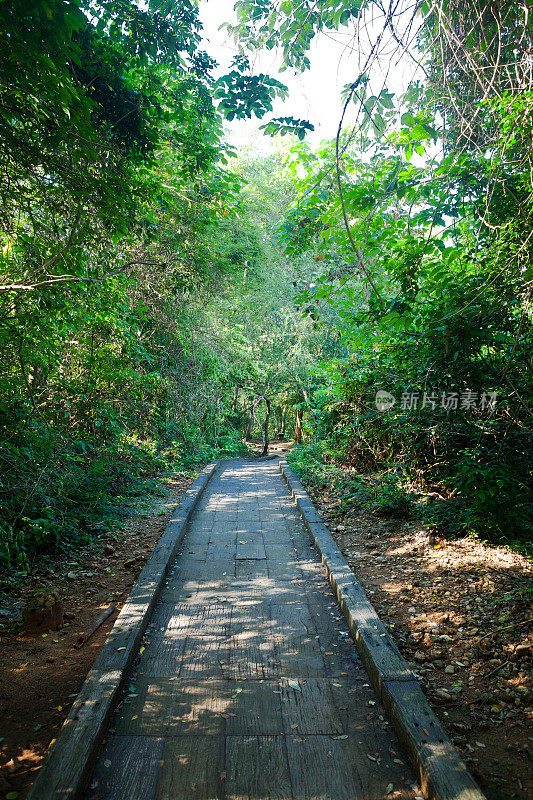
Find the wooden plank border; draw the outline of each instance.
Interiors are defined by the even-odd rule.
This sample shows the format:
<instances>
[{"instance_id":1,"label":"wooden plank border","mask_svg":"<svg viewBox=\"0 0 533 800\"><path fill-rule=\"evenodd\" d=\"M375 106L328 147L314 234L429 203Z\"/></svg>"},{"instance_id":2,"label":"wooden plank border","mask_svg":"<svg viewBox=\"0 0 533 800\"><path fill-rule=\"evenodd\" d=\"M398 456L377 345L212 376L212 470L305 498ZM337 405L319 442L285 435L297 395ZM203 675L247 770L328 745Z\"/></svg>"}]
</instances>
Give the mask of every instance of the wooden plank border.
<instances>
[{"instance_id":1,"label":"wooden plank border","mask_svg":"<svg viewBox=\"0 0 533 800\"><path fill-rule=\"evenodd\" d=\"M184 536L187 524L195 507L218 464L213 463L206 466L185 494L137 580L64 723L28 795L27 800L79 800L83 793L111 715L119 698L126 673L134 658L171 562Z\"/></svg>"},{"instance_id":2,"label":"wooden plank border","mask_svg":"<svg viewBox=\"0 0 533 800\"><path fill-rule=\"evenodd\" d=\"M423 791L430 800L486 800L439 721L431 709L419 684L394 642L320 517L301 483L284 459L280 459L279 467L308 530L320 554L328 576L348 624L357 649L377 694L386 710L419 778Z\"/></svg>"}]
</instances>

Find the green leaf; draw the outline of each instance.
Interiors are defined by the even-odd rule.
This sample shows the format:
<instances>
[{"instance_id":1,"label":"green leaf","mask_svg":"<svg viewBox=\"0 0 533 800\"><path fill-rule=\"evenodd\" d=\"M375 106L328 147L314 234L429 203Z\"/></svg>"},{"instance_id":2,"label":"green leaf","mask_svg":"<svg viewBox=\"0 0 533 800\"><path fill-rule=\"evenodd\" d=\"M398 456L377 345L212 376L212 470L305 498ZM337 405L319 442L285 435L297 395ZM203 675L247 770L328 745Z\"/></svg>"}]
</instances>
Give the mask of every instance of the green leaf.
<instances>
[{"instance_id":1,"label":"green leaf","mask_svg":"<svg viewBox=\"0 0 533 800\"><path fill-rule=\"evenodd\" d=\"M418 123L414 127L411 132L413 137L421 140L429 138L430 136L426 129L422 124Z\"/></svg>"}]
</instances>

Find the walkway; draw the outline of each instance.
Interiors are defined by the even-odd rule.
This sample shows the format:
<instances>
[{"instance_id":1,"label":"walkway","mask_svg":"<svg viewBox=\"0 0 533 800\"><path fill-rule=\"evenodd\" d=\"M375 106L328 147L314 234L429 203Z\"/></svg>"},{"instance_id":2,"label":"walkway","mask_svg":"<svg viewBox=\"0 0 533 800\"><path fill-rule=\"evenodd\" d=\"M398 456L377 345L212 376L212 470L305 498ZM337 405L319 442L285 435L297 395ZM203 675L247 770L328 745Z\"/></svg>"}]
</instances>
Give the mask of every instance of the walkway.
<instances>
[{"instance_id":1,"label":"walkway","mask_svg":"<svg viewBox=\"0 0 533 800\"><path fill-rule=\"evenodd\" d=\"M87 789L86 800L359 800L412 799L415 779L367 680L324 574L323 568L274 462L235 461L213 477L193 515L181 549L157 605Z\"/></svg>"}]
</instances>

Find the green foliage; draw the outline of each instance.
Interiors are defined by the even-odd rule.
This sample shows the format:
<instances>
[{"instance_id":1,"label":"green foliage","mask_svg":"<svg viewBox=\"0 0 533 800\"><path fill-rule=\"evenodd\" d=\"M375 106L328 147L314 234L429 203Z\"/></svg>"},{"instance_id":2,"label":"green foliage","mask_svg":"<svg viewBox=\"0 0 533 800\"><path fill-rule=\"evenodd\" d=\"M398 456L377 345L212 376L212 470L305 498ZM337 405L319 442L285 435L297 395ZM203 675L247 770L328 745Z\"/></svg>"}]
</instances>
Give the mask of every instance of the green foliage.
<instances>
[{"instance_id":1,"label":"green foliage","mask_svg":"<svg viewBox=\"0 0 533 800\"><path fill-rule=\"evenodd\" d=\"M314 126L305 120L295 119L292 117L281 117L274 118L261 127L267 135L273 136L279 134L284 136L289 133L297 136L300 140L304 139L307 132L314 130Z\"/></svg>"},{"instance_id":2,"label":"green foliage","mask_svg":"<svg viewBox=\"0 0 533 800\"><path fill-rule=\"evenodd\" d=\"M437 8L423 4L417 26L427 81L412 83L403 97L397 97L374 78L371 59L345 90L344 101L357 111L356 126L313 151L302 142L292 147L287 162L297 195L278 231L289 259L312 258L321 266L314 276L295 282L296 305L317 330L330 326L333 312L342 358L325 358L315 366L308 403L311 434L324 440L334 456L367 475L405 469L412 486L445 499L419 506L426 518L453 532L469 531L498 540L530 539L533 523L533 439L531 433L532 362L531 273L531 121L532 93L527 54L532 42L531 21L522 8L510 5L501 10L443 2ZM276 18L272 3L240 3L235 33L246 48L282 46L285 63L305 70L311 39L322 29L343 24L334 14L348 10L344 4L326 0L310 8L298 3L281 4ZM401 14L389 16L373 2L353 8L377 27L370 51L379 54L382 35L388 26L401 38ZM378 505L394 513L413 512L396 480L380 484ZM495 406L446 408L440 398L455 393L455 397L495 395ZM398 401L391 411L381 412L374 403L377 389L392 392ZM420 397L417 407L400 407L401 394ZM422 406L424 393L438 399ZM384 31L377 30L382 12Z\"/></svg>"},{"instance_id":3,"label":"green foliage","mask_svg":"<svg viewBox=\"0 0 533 800\"><path fill-rule=\"evenodd\" d=\"M298 446L288 453L287 459L293 469L307 484L334 494L336 499L335 513L344 516L358 507L362 507L380 516L395 518L407 518L419 514L415 504L416 494L406 488L404 475L398 469L394 474L386 473L375 473L371 475L363 475L353 470L347 471L339 467L334 460L334 455L328 442L322 440Z\"/></svg>"},{"instance_id":4,"label":"green foliage","mask_svg":"<svg viewBox=\"0 0 533 800\"><path fill-rule=\"evenodd\" d=\"M267 111L272 111L272 104L275 96L286 97L287 86L263 73L256 75L249 74L250 68L248 60L242 56L237 56L234 60L234 69L227 74L218 79L214 96L220 101L219 106L228 120L249 118L254 114L261 119Z\"/></svg>"},{"instance_id":5,"label":"green foliage","mask_svg":"<svg viewBox=\"0 0 533 800\"><path fill-rule=\"evenodd\" d=\"M427 522L453 534L468 531L500 540L525 540L531 536L533 499L531 258L533 91L530 84L531 21L521 6L507 6L503 26L490 7L479 10L475 2L420 5L418 37L426 76L398 98L372 76L383 38L378 33L362 70L345 89L343 102L358 114L355 128L313 150L302 140L313 125L289 115L268 120L262 127L266 135L296 135L285 160L239 158L222 139L223 119L263 118L287 88L268 74L253 75L247 53L281 47L285 67L307 69L311 42L319 33L378 19L383 9L373 2L239 0L233 33L241 48L228 74L213 79L214 61L203 51L196 3L19 1L0 5L0 79L4 88L0 110L1 263L0 304L0 564L24 570L43 551L65 548L97 535L110 516L110 500L177 464L189 468L215 457L244 453L243 435L253 438L268 402L279 428L286 423L313 440L290 455L296 468L316 485L337 482L343 509L358 504L391 516L421 515ZM450 408L439 399L450 394L497 398L492 405ZM375 407L376 390L393 392L398 402L387 412ZM401 10L385 14L384 26L397 34ZM399 398L413 395L434 401L405 404Z\"/></svg>"},{"instance_id":6,"label":"green foliage","mask_svg":"<svg viewBox=\"0 0 533 800\"><path fill-rule=\"evenodd\" d=\"M279 4L269 0L239 0L235 5L238 21L237 25L228 27L244 46L252 50L259 48L273 49L275 47L282 47L284 66L302 70L307 69L310 64L307 52L313 39L320 31L337 29L352 20L357 19L363 9L370 4L364 0L329 0L310 5L300 0L285 0Z\"/></svg>"},{"instance_id":7,"label":"green foliage","mask_svg":"<svg viewBox=\"0 0 533 800\"><path fill-rule=\"evenodd\" d=\"M221 140L222 112L243 101L248 112L262 114L279 82L252 79L257 90L243 100L247 76L232 80L218 111L214 97L213 62L201 49L196 3L138 4L123 0L111 3L53 2L7 3L0 8L2 50L0 72L4 89L0 111L2 211L0 222L2 277L0 284L0 526L0 566L24 568L43 551L63 549L95 537L109 515L109 501L176 465L190 467L225 454L234 455L245 451L231 408L233 386L218 356L218 343L205 336L206 320L222 286L254 272L265 250L258 227L241 220L239 193L243 181L226 167L232 152Z\"/></svg>"},{"instance_id":8,"label":"green foliage","mask_svg":"<svg viewBox=\"0 0 533 800\"><path fill-rule=\"evenodd\" d=\"M324 441L320 442L309 442L296 447L287 453L287 459L290 465L301 478L304 479L307 485L321 485L326 482L331 473L331 469L324 460L327 452L327 443Z\"/></svg>"}]
</instances>

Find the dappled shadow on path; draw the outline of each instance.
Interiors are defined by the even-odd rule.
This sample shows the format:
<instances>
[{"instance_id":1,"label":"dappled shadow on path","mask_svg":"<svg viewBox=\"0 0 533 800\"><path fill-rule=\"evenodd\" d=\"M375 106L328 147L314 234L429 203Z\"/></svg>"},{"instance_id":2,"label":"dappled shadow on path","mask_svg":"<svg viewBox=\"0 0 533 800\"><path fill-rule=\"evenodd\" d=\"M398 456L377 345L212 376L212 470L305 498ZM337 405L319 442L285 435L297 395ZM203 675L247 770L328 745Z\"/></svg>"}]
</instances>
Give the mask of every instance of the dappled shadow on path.
<instances>
[{"instance_id":1,"label":"dappled shadow on path","mask_svg":"<svg viewBox=\"0 0 533 800\"><path fill-rule=\"evenodd\" d=\"M109 728L107 738L87 790L87 800L182 798L204 800L219 798L316 798L320 800L384 800L388 797L412 800L417 783L385 718L354 649L321 565L274 464L227 466L212 483L194 515L181 550L169 574Z\"/></svg>"}]
</instances>

